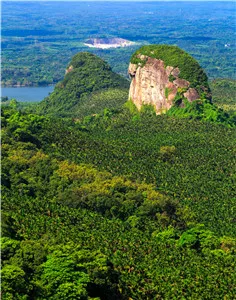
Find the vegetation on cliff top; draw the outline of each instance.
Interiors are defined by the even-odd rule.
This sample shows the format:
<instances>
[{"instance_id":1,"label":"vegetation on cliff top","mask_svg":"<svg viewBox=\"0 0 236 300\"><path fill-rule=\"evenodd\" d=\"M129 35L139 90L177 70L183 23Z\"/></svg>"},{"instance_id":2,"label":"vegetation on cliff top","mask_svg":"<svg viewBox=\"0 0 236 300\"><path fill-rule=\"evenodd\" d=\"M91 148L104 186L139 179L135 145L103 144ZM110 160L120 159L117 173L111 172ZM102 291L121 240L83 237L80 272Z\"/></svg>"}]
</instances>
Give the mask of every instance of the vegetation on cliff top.
<instances>
[{"instance_id":1,"label":"vegetation on cliff top","mask_svg":"<svg viewBox=\"0 0 236 300\"><path fill-rule=\"evenodd\" d=\"M179 88L175 96L172 107L165 114L182 118L190 118L199 119L216 123L220 123L230 127L236 125L235 114L231 111L229 111L230 115L211 102L211 92L207 80L207 76L196 60L187 53L176 46L162 45L150 45L148 46L144 46L135 52L131 58L131 63L137 64L141 67L145 66L148 57L152 57L164 61L165 67L170 66L175 68L178 67L180 71L178 77L190 81L190 87L196 88L199 94L199 99L192 102L190 102L185 98L184 94L187 90L183 88ZM221 82L217 84L222 88L222 85L231 86L231 92L234 82L221 80ZM168 80L173 81L176 77L171 74ZM165 88L165 96L168 97L169 88ZM213 87L217 87L216 83ZM229 90L227 95L229 97ZM221 101L217 98L218 102Z\"/></svg>"},{"instance_id":2,"label":"vegetation on cliff top","mask_svg":"<svg viewBox=\"0 0 236 300\"><path fill-rule=\"evenodd\" d=\"M80 105L84 106L85 101L87 106L93 106L93 113L98 113L110 101L103 97L105 90L107 98L112 98L107 94L115 94L111 91L118 88L122 91L116 95L117 105L125 102L127 100L129 83L127 79L113 72L108 64L98 57L90 53L82 52L74 56L68 66L69 70L62 81L58 83L53 92L39 104L39 112L47 113L51 113L63 116L71 112L75 115L80 110ZM102 105L99 102L99 98L101 99ZM102 93L101 97L99 97L99 93ZM97 101L93 101L95 97ZM116 108L115 102L114 104L115 108Z\"/></svg>"},{"instance_id":3,"label":"vegetation on cliff top","mask_svg":"<svg viewBox=\"0 0 236 300\"><path fill-rule=\"evenodd\" d=\"M206 96L204 97L209 97L210 89L208 83L208 79L206 74L199 64L193 57L183 50L176 46L164 45L147 45L149 46L144 46L139 49L132 55L131 59L131 63L135 64L139 64L144 67L146 61L140 58L140 55L144 55L150 57L162 60L166 66L178 67L180 71L178 77L186 80L190 82L190 87L196 88L200 94Z\"/></svg>"}]
</instances>

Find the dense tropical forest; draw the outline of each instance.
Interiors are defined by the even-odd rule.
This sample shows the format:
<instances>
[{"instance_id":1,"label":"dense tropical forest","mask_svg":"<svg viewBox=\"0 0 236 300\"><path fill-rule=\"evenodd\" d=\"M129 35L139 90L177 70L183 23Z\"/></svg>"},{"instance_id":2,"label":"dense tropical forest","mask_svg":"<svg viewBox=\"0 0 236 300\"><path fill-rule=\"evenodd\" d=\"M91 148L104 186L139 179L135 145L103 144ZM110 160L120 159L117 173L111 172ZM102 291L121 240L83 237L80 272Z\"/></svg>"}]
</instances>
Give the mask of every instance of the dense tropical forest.
<instances>
[{"instance_id":1,"label":"dense tropical forest","mask_svg":"<svg viewBox=\"0 0 236 300\"><path fill-rule=\"evenodd\" d=\"M133 4L133 13L144 13L134 20L130 11L122 9L119 3L114 4L117 13L111 10L111 4L107 3L97 18L91 18L101 3L80 3L80 10L76 10L78 3L63 4L45 2L31 3L23 10L16 10L25 4L4 2L8 25L3 23L3 82L7 85L16 83L34 85L57 83L53 92L40 103L32 104L20 103L16 100L2 99L1 118L2 163L1 168L1 253L2 257L1 274L1 296L3 300L77 299L86 300L221 299L228 300L235 299L236 291L236 217L235 168L236 164L235 141L236 134L235 83L233 75L233 45L222 48L222 53L214 39L223 35L219 28L226 28L224 37L231 44L230 31L232 4L226 3L223 11L214 10L223 4L212 4L216 19L211 19L212 11L204 11L205 19L199 19L200 12L210 4L199 3L199 7L189 3L196 14L193 23L193 15L186 13L186 4L172 2L177 15L170 15L168 23L164 22L168 7L161 3L141 3L138 7ZM176 102L166 114L157 115L152 106L143 105L140 111L128 97L130 82L122 75L129 61L134 62L141 49L150 49L149 55L161 55L166 62L175 62L172 50L183 51L176 47L164 46L136 47L81 52L84 48L77 47L88 33L94 36L109 29L114 35L118 25L123 37L131 40L144 41L165 38L168 45L173 44L178 39L195 57L199 56L202 65L207 62L206 72L213 78L222 77L232 77L212 80L208 83L206 74L189 54L183 52L188 65L178 63L184 78L193 80L197 88L205 87L211 96L202 93L199 99L180 107ZM153 25L155 13L160 19L159 35L155 35ZM41 14L45 12L45 18L40 27L30 28L32 20L42 21ZM28 26L22 21L33 10ZM147 31L140 25L150 19ZM198 51L200 40L204 42L204 51ZM171 32L176 27L172 37L164 35L164 31ZM174 20L179 13L183 15L183 19ZM222 69L217 69L219 56ZM188 36L192 36L191 43L186 43ZM197 68L194 74L190 73L191 68ZM212 22L217 25L212 33ZM53 40L51 30L56 31ZM204 38L201 31L205 25ZM88 19L92 23L88 30ZM130 23L122 22L130 18ZM16 21L20 25L16 31ZM154 49L164 50L157 53ZM79 16L87 17L75 20ZM100 58L107 57L107 62Z\"/></svg>"},{"instance_id":2,"label":"dense tropical forest","mask_svg":"<svg viewBox=\"0 0 236 300\"><path fill-rule=\"evenodd\" d=\"M44 102L32 107L19 107L15 100L2 107L2 299L201 299L233 299L235 292L235 177L235 123L233 115L224 112L212 104L198 114L200 108L193 103L188 115L176 117L170 114L157 116L151 107L145 106L139 112L131 101L119 100L119 107L100 109L99 98L105 106L110 101L103 94L114 93L114 84L124 88L124 78L114 75L109 66L91 54L81 53L72 58L74 72L68 73L47 101L54 107L61 105L60 99L68 99L68 104L73 103L73 82L80 75L80 80L76 86L80 88L83 74L87 77L86 67L100 66L103 70L95 72L98 80L87 79L94 83L82 92L102 91L100 76L105 76L106 87L92 107L101 113L91 114L90 107L82 105L84 115L77 119L77 110L63 118L57 112L43 113ZM77 63L83 71L82 75L76 67ZM67 89L67 80L71 81L69 85L72 89ZM65 111L70 111L70 105L65 107ZM77 93L78 104L81 95ZM66 84L60 92L60 86Z\"/></svg>"},{"instance_id":3,"label":"dense tropical forest","mask_svg":"<svg viewBox=\"0 0 236 300\"><path fill-rule=\"evenodd\" d=\"M101 115L84 118L82 122L56 118L18 111L14 107L5 106L2 113L2 210L2 257L3 261L2 276L3 299L155 299L207 298L222 299L233 299L235 292L235 192L234 187L235 155L234 148L235 130L224 126L202 121L161 116L157 117L148 110L134 115L127 106L118 111L105 110Z\"/></svg>"}]
</instances>

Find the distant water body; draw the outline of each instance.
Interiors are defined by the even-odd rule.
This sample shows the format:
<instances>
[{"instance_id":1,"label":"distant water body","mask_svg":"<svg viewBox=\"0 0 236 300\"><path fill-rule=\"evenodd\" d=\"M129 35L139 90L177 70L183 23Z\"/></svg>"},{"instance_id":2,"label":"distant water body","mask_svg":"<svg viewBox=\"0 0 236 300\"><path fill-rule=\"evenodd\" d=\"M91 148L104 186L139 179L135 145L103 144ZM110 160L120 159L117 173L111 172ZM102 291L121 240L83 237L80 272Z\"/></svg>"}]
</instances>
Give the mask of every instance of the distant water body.
<instances>
[{"instance_id":1,"label":"distant water body","mask_svg":"<svg viewBox=\"0 0 236 300\"><path fill-rule=\"evenodd\" d=\"M10 99L14 98L18 101L25 102L37 102L41 101L46 97L54 90L54 86L48 86L44 87L2 87L1 90L1 95L2 97L6 97L6 96Z\"/></svg>"}]
</instances>

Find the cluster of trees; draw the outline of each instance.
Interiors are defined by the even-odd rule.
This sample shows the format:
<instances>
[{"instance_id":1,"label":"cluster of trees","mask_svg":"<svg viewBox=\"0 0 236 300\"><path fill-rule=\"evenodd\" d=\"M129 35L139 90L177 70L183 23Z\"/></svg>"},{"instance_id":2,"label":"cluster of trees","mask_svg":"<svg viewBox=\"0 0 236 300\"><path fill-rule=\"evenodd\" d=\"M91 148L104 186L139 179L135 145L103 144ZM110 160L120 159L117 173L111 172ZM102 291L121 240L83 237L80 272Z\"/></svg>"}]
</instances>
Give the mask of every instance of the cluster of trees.
<instances>
[{"instance_id":1,"label":"cluster of trees","mask_svg":"<svg viewBox=\"0 0 236 300\"><path fill-rule=\"evenodd\" d=\"M157 117L148 107L139 114L128 107L113 111L107 109L101 114L77 120L63 119L23 112L7 105L2 108L2 299L166 299L197 298L232 299L235 293L234 286L235 250L236 246L234 221L233 180L234 159L233 140L236 129L201 121L161 116Z\"/></svg>"},{"instance_id":2,"label":"cluster of trees","mask_svg":"<svg viewBox=\"0 0 236 300\"><path fill-rule=\"evenodd\" d=\"M172 116L176 116L182 118L191 118L200 119L211 122L220 124L224 124L230 127L235 126L236 122L236 115L235 111L226 112L221 108L218 107L218 105L213 104L208 100L204 99L196 100L190 103L187 99L184 99L184 107L180 107L178 104L174 105L167 111L167 115ZM218 104L217 101L216 104Z\"/></svg>"}]
</instances>

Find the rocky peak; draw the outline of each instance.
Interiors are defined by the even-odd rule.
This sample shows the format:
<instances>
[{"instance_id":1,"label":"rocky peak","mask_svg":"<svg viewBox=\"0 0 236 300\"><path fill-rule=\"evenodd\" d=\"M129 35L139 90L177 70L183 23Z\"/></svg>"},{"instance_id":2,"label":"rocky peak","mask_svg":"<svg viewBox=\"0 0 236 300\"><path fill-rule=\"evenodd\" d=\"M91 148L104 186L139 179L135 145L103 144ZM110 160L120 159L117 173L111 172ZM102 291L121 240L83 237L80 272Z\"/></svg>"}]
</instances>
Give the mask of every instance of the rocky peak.
<instances>
[{"instance_id":1,"label":"rocky peak","mask_svg":"<svg viewBox=\"0 0 236 300\"><path fill-rule=\"evenodd\" d=\"M184 101L189 101L191 102L203 96L210 98L211 97L209 88L207 82L207 77L196 61L188 54L177 47L161 45L154 45L150 46L144 46L133 55L128 70L131 79L132 79L129 92L129 98L134 102L139 110L143 104L153 105L158 115L170 109L173 105L184 106ZM196 78L194 78L194 72L196 72ZM197 77L199 80L195 81Z\"/></svg>"}]
</instances>

